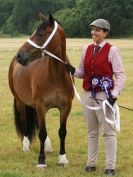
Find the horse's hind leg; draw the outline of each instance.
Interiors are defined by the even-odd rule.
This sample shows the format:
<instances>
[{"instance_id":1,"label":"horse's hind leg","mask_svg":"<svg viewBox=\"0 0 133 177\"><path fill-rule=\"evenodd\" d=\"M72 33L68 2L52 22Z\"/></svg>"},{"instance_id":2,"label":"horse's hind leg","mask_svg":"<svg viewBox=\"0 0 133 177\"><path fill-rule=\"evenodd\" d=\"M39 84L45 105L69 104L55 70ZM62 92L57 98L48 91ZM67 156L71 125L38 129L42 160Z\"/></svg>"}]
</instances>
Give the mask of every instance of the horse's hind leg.
<instances>
[{"instance_id":1,"label":"horse's hind leg","mask_svg":"<svg viewBox=\"0 0 133 177\"><path fill-rule=\"evenodd\" d=\"M15 99L14 102L14 107L15 123L18 134L23 138L23 151L28 151L30 150L29 145L30 147L30 142L35 134L36 129L38 125L36 117L36 113L35 109L25 104L18 99Z\"/></svg>"},{"instance_id":2,"label":"horse's hind leg","mask_svg":"<svg viewBox=\"0 0 133 177\"><path fill-rule=\"evenodd\" d=\"M43 168L47 167L46 163L45 162L45 158L44 145L47 135L47 133L45 123L44 108L43 103L42 105L39 101L39 103L36 103L36 108L38 120L39 128L39 134L40 146L40 150L38 159L38 163L37 168Z\"/></svg>"},{"instance_id":3,"label":"horse's hind leg","mask_svg":"<svg viewBox=\"0 0 133 177\"><path fill-rule=\"evenodd\" d=\"M59 165L67 165L69 162L66 157L65 144L65 140L67 131L66 128L67 118L70 112L71 108L71 104L67 104L67 107L64 108L60 110L60 126L59 131L60 145L59 160Z\"/></svg>"},{"instance_id":4,"label":"horse's hind leg","mask_svg":"<svg viewBox=\"0 0 133 177\"><path fill-rule=\"evenodd\" d=\"M26 115L25 104L20 101L21 100L15 99L14 100L14 107L15 123L16 129L19 135L21 135L23 138L23 148L22 146L23 151L29 151L30 149L30 143L28 137L27 126Z\"/></svg>"}]
</instances>

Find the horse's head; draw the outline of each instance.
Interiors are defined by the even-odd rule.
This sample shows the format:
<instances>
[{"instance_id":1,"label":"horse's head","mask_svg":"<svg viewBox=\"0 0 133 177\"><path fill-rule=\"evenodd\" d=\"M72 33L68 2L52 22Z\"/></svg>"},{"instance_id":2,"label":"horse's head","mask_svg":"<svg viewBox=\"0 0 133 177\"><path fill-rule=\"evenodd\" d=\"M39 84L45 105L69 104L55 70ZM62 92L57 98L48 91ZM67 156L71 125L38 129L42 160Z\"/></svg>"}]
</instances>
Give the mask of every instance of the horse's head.
<instances>
[{"instance_id":1,"label":"horse's head","mask_svg":"<svg viewBox=\"0 0 133 177\"><path fill-rule=\"evenodd\" d=\"M42 55L43 50L46 49L52 53L59 55L59 51L61 54L62 50L65 52L66 52L66 46L65 35L64 31L60 25L55 21L52 15L49 15L49 16L48 20L44 15L40 14L39 15L42 22L39 26L34 32L31 36L30 39L28 39L20 49L17 54L17 56L16 58L19 63L23 65L27 65L28 62L35 60L41 57ZM61 55L63 55L62 53Z\"/></svg>"}]
</instances>

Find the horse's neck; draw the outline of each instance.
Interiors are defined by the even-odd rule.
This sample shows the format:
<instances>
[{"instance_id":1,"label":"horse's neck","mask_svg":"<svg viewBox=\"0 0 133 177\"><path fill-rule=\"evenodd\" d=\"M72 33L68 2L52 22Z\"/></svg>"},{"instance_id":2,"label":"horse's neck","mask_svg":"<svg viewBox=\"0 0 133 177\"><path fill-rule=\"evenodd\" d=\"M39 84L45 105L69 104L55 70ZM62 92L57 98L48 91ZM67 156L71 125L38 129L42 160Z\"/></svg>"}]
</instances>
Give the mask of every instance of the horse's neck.
<instances>
[{"instance_id":1,"label":"horse's neck","mask_svg":"<svg viewBox=\"0 0 133 177\"><path fill-rule=\"evenodd\" d=\"M51 76L55 78L58 77L58 78L62 78L62 77L65 73L65 67L64 63L58 60L57 59L50 56L49 55L48 65L48 69L49 67L48 71ZM62 60L66 62L66 54L62 55L61 53L55 53L56 56Z\"/></svg>"},{"instance_id":2,"label":"horse's neck","mask_svg":"<svg viewBox=\"0 0 133 177\"><path fill-rule=\"evenodd\" d=\"M66 57L65 61L66 63L70 63L69 59L66 53Z\"/></svg>"},{"instance_id":3,"label":"horse's neck","mask_svg":"<svg viewBox=\"0 0 133 177\"><path fill-rule=\"evenodd\" d=\"M49 62L49 67L51 75L55 75L56 72L56 74L55 78L56 76L61 77L65 74L65 67L64 63L56 59L51 57L52 56L48 56L50 57ZM63 61L67 63L69 63L69 60L67 55L66 54L66 42L67 41L63 40L62 39L61 44L57 51L56 51L52 53Z\"/></svg>"},{"instance_id":4,"label":"horse's neck","mask_svg":"<svg viewBox=\"0 0 133 177\"><path fill-rule=\"evenodd\" d=\"M66 54L66 39L63 39L62 41L60 53L61 54L61 58L64 62L69 63L69 60L67 55Z\"/></svg>"},{"instance_id":5,"label":"horse's neck","mask_svg":"<svg viewBox=\"0 0 133 177\"><path fill-rule=\"evenodd\" d=\"M67 63L69 62L68 56L66 54L66 46L64 46L61 48L56 52L53 54L63 61ZM56 61L57 61L57 59L53 59ZM59 61L58 60L58 62L59 62ZM60 62L61 62L61 61L60 60ZM62 63L63 63L63 62L62 61Z\"/></svg>"},{"instance_id":6,"label":"horse's neck","mask_svg":"<svg viewBox=\"0 0 133 177\"><path fill-rule=\"evenodd\" d=\"M66 57L63 55L59 53L54 53L54 54L57 58L51 57L50 55L50 59L54 61L50 64L57 65L58 67L58 65L63 63L64 62L66 62ZM58 57L60 59L57 59ZM63 62L61 62L62 60ZM61 61L60 62L60 60L61 60Z\"/></svg>"}]
</instances>

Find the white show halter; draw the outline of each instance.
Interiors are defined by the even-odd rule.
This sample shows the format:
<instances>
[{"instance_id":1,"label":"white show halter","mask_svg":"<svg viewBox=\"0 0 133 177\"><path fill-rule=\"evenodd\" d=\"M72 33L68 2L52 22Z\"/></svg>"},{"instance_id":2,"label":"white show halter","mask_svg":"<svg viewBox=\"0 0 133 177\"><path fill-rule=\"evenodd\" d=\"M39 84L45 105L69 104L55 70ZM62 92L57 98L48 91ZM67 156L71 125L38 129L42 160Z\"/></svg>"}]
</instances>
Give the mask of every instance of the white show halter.
<instances>
[{"instance_id":1,"label":"white show halter","mask_svg":"<svg viewBox=\"0 0 133 177\"><path fill-rule=\"evenodd\" d=\"M89 109L92 110L99 110L103 109L104 114L105 118L105 119L116 131L120 131L120 116L119 109L118 105L114 104L114 107L111 106L107 100L104 100L102 104L102 106L96 107L91 107L85 104L84 103L79 94L73 82L72 76L70 72L70 77L72 81L73 88L78 101L84 106ZM52 57L65 64L68 64L62 60L58 57L54 55L54 54L50 52L45 49L46 47L49 43L56 32L58 27L58 25L56 21L54 21L54 23L55 25L53 30L46 42L42 45L44 46L40 46L35 43L29 39L26 41L30 44L36 48L40 49L46 54L47 54ZM112 110L113 114L113 119L115 120L110 120L110 119L106 117L106 105Z\"/></svg>"},{"instance_id":2,"label":"white show halter","mask_svg":"<svg viewBox=\"0 0 133 177\"><path fill-rule=\"evenodd\" d=\"M51 40L55 34L57 30L58 26L57 22L55 21L54 20L54 25L55 25L53 30L46 42L41 46L38 45L29 39L28 38L27 42L36 48L41 49L47 48L46 47Z\"/></svg>"}]
</instances>

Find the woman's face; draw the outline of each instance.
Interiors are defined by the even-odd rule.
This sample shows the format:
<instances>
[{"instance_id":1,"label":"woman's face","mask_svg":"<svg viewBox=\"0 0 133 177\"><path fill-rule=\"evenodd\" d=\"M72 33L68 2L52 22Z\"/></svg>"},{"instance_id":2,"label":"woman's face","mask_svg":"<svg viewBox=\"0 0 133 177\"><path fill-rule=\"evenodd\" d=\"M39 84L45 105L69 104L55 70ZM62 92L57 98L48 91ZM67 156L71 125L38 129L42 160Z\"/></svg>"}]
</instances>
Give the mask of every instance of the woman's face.
<instances>
[{"instance_id":1,"label":"woman's face","mask_svg":"<svg viewBox=\"0 0 133 177\"><path fill-rule=\"evenodd\" d=\"M91 31L91 35L93 40L96 44L100 44L106 37L108 34L108 32L103 30L103 29L93 26L92 25Z\"/></svg>"}]
</instances>

